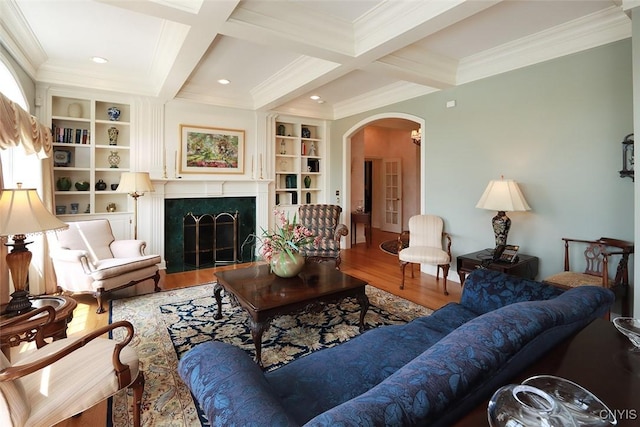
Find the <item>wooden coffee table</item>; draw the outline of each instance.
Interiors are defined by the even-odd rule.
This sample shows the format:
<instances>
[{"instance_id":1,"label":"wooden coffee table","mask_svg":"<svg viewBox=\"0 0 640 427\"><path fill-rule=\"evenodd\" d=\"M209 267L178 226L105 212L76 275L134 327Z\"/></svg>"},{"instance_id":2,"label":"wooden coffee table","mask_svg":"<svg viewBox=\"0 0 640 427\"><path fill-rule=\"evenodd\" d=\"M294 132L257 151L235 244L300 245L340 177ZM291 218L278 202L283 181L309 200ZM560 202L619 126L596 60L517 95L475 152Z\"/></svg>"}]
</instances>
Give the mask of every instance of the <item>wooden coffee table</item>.
<instances>
[{"instance_id":1,"label":"wooden coffee table","mask_svg":"<svg viewBox=\"0 0 640 427\"><path fill-rule=\"evenodd\" d=\"M215 273L217 281L214 287L214 294L218 307L215 319L222 318L222 292L223 288L233 304L241 307L248 313L250 328L256 351L255 360L262 368L261 351L262 334L267 330L272 319L278 316L306 311L320 304L339 301L348 297L355 297L361 306L359 325L360 333L364 330L364 318L369 306L369 300L365 293L366 282L336 270L331 263L308 263L297 277L287 279L278 277L271 273L269 265L263 264Z\"/></svg>"}]
</instances>

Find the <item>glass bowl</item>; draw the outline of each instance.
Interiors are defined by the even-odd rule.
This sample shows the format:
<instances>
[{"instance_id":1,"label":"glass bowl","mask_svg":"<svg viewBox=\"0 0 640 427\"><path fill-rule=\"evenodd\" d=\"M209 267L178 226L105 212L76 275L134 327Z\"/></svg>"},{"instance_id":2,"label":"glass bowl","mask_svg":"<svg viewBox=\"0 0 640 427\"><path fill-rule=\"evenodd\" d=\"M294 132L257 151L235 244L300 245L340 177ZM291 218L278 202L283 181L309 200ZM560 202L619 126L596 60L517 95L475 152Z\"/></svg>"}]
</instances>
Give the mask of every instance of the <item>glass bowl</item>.
<instances>
[{"instance_id":1,"label":"glass bowl","mask_svg":"<svg viewBox=\"0 0 640 427\"><path fill-rule=\"evenodd\" d=\"M529 378L522 383L524 384L539 389L547 393L554 399L566 407L578 426L612 426L618 423L612 411L596 396L581 386L573 382L563 378L549 375L541 375Z\"/></svg>"},{"instance_id":2,"label":"glass bowl","mask_svg":"<svg viewBox=\"0 0 640 427\"><path fill-rule=\"evenodd\" d=\"M541 426L554 427L572 427L577 426L571 414L567 408L547 393L532 386L521 384L509 384L498 389L491 398L487 410L488 420L491 427Z\"/></svg>"},{"instance_id":3,"label":"glass bowl","mask_svg":"<svg viewBox=\"0 0 640 427\"><path fill-rule=\"evenodd\" d=\"M636 348L636 349L640 349L640 319L637 319L629 317L616 317L613 321L615 327L629 339Z\"/></svg>"}]
</instances>

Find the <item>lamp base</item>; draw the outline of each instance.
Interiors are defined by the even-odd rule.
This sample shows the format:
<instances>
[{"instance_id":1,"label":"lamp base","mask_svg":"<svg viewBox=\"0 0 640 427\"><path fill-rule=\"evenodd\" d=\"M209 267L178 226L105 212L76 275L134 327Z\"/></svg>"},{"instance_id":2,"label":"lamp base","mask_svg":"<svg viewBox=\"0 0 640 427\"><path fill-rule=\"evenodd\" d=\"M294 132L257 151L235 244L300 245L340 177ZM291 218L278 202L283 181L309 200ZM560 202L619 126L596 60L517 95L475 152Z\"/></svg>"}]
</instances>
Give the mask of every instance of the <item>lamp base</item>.
<instances>
[{"instance_id":1,"label":"lamp base","mask_svg":"<svg viewBox=\"0 0 640 427\"><path fill-rule=\"evenodd\" d=\"M28 297L29 293L25 290L17 290L11 294L11 299L5 309L5 314L21 314L30 311L32 308L32 304Z\"/></svg>"},{"instance_id":2,"label":"lamp base","mask_svg":"<svg viewBox=\"0 0 640 427\"><path fill-rule=\"evenodd\" d=\"M504 211L499 211L496 216L492 218L492 224L495 236L495 240L496 246L501 245L506 245L508 233L511 225L511 221Z\"/></svg>"}]
</instances>

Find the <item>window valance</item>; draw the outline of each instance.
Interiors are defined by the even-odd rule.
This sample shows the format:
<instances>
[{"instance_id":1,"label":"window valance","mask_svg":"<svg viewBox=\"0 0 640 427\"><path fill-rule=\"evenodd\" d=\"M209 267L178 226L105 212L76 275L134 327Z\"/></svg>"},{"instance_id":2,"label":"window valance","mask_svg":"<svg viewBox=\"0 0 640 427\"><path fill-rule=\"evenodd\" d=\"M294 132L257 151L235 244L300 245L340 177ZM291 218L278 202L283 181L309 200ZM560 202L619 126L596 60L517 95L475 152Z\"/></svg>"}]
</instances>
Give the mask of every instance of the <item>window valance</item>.
<instances>
[{"instance_id":1,"label":"window valance","mask_svg":"<svg viewBox=\"0 0 640 427\"><path fill-rule=\"evenodd\" d=\"M0 92L0 149L5 149L22 145L27 155L35 154L40 158L50 157L52 150L52 137L50 128L42 124L34 117L17 104L12 101Z\"/></svg>"}]
</instances>

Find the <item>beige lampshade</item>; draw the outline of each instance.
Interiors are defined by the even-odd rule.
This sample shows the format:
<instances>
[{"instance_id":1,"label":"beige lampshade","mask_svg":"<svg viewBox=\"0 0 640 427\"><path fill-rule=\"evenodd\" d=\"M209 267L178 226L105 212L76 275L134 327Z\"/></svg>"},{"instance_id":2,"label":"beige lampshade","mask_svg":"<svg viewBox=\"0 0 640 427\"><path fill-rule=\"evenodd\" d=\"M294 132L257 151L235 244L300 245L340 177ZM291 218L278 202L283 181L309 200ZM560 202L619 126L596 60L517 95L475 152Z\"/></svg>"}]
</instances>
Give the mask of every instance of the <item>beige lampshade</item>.
<instances>
[{"instance_id":1,"label":"beige lampshade","mask_svg":"<svg viewBox=\"0 0 640 427\"><path fill-rule=\"evenodd\" d=\"M117 192L127 193L133 195L141 195L147 192L153 192L155 191L148 172L125 172L121 174L120 181L117 190Z\"/></svg>"},{"instance_id":2,"label":"beige lampshade","mask_svg":"<svg viewBox=\"0 0 640 427\"><path fill-rule=\"evenodd\" d=\"M67 224L61 221L46 209L38 195L35 189L21 189L21 184L17 184L19 188L15 189L3 189L0 195L0 236L4 236L37 234L49 231L68 228Z\"/></svg>"},{"instance_id":3,"label":"beige lampshade","mask_svg":"<svg viewBox=\"0 0 640 427\"><path fill-rule=\"evenodd\" d=\"M520 190L516 182L512 180L502 180L494 180L490 181L479 201L475 207L479 208L498 211L527 211L531 209Z\"/></svg>"}]
</instances>

